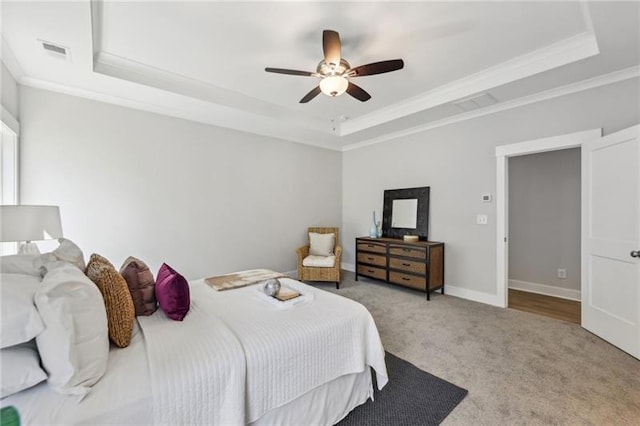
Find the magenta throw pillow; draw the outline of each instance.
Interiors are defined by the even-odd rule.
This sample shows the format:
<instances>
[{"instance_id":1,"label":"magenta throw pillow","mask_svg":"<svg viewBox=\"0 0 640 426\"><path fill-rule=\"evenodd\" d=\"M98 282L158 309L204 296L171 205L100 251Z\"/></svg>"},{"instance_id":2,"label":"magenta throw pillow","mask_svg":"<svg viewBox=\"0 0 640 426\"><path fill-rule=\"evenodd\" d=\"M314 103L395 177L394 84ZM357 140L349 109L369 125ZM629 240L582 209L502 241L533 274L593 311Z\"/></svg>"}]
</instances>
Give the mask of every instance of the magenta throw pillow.
<instances>
[{"instance_id":1,"label":"magenta throw pillow","mask_svg":"<svg viewBox=\"0 0 640 426\"><path fill-rule=\"evenodd\" d=\"M190 305L190 295L189 286L185 278L164 262L158 272L156 279L155 292L158 303L163 312L170 318L177 321L182 321L189 311Z\"/></svg>"}]
</instances>

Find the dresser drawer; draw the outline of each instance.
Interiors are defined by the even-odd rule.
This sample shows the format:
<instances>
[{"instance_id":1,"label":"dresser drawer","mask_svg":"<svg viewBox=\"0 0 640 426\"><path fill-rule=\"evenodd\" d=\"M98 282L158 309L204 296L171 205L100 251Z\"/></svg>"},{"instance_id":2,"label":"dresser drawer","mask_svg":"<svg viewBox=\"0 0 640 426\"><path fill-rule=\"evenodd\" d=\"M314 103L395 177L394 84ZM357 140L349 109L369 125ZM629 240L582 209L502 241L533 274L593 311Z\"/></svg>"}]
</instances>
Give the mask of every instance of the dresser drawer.
<instances>
[{"instance_id":1,"label":"dresser drawer","mask_svg":"<svg viewBox=\"0 0 640 426\"><path fill-rule=\"evenodd\" d=\"M422 277L395 272L389 271L389 280L390 282L410 287L421 290L426 290L426 277Z\"/></svg>"},{"instance_id":2,"label":"dresser drawer","mask_svg":"<svg viewBox=\"0 0 640 426\"><path fill-rule=\"evenodd\" d=\"M365 251L370 252L381 253L386 254L387 250L385 244L368 242L360 242L358 243L357 244L357 250L360 251Z\"/></svg>"},{"instance_id":3,"label":"dresser drawer","mask_svg":"<svg viewBox=\"0 0 640 426\"><path fill-rule=\"evenodd\" d=\"M395 269L422 274L426 274L426 264L422 261L415 261L404 259L391 257L389 260L389 267Z\"/></svg>"},{"instance_id":4,"label":"dresser drawer","mask_svg":"<svg viewBox=\"0 0 640 426\"><path fill-rule=\"evenodd\" d=\"M418 259L426 259L426 248L417 247L399 246L390 245L389 254L410 257Z\"/></svg>"},{"instance_id":5,"label":"dresser drawer","mask_svg":"<svg viewBox=\"0 0 640 426\"><path fill-rule=\"evenodd\" d=\"M357 263L365 263L385 267L387 267L386 256L367 253L359 252L357 256Z\"/></svg>"},{"instance_id":6,"label":"dresser drawer","mask_svg":"<svg viewBox=\"0 0 640 426\"><path fill-rule=\"evenodd\" d=\"M381 269L376 267L372 267L364 265L357 265L357 273L360 275L367 276L381 280L386 280L386 269Z\"/></svg>"}]
</instances>

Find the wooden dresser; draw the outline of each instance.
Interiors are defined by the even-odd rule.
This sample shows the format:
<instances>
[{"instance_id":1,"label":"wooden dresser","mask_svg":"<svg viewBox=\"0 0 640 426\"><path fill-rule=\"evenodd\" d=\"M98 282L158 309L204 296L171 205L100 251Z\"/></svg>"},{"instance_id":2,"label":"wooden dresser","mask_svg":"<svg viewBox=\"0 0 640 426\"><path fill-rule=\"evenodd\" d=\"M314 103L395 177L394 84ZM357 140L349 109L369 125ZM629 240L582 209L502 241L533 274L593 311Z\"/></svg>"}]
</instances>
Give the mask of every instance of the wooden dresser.
<instances>
[{"instance_id":1,"label":"wooden dresser","mask_svg":"<svg viewBox=\"0 0 640 426\"><path fill-rule=\"evenodd\" d=\"M401 239L383 238L357 237L356 242L356 267L355 280L362 276L408 287L426 292L427 300L431 291L440 289L444 295L444 243L431 241L405 242Z\"/></svg>"}]
</instances>

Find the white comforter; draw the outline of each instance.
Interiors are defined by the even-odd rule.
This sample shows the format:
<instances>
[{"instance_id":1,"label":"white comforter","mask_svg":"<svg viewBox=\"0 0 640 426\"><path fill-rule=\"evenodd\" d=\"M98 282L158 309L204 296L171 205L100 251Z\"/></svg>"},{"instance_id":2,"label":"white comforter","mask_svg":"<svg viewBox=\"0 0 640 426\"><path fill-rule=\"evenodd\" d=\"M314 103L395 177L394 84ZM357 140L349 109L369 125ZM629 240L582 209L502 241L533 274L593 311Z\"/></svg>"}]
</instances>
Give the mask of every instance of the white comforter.
<instances>
[{"instance_id":1,"label":"white comforter","mask_svg":"<svg viewBox=\"0 0 640 426\"><path fill-rule=\"evenodd\" d=\"M214 291L201 280L191 282L191 310L183 322L172 322L160 313L139 320L145 336L151 372L154 404L154 423L168 424L205 423L243 424L257 420L266 413L340 376L360 372L372 365L376 372L378 385L381 389L388 381L382 345L373 318L361 304L289 279L282 279L284 285L312 294L309 301L285 310L279 309L258 297L253 286L222 292Z\"/></svg>"},{"instance_id":2,"label":"white comforter","mask_svg":"<svg viewBox=\"0 0 640 426\"><path fill-rule=\"evenodd\" d=\"M245 361L242 347L232 332L215 313L216 306L209 297L212 290L195 286L192 290L191 309L182 322L170 320L160 310L150 317L137 317L145 338L150 371L151 386L153 401L154 424L174 425L195 424L245 424L244 398L245 392Z\"/></svg>"}]
</instances>

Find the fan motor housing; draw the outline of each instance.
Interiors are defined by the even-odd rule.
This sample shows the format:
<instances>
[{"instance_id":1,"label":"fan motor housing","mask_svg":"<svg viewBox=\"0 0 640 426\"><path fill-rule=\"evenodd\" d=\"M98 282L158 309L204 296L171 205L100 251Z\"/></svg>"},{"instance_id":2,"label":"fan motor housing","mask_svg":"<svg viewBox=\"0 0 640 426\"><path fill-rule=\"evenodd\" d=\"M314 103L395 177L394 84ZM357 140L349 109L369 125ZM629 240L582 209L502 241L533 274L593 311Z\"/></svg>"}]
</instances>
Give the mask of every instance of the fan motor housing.
<instances>
[{"instance_id":1,"label":"fan motor housing","mask_svg":"<svg viewBox=\"0 0 640 426\"><path fill-rule=\"evenodd\" d=\"M316 72L322 76L341 75L347 70L351 68L350 64L344 59L340 59L340 63L337 67L332 64L328 64L323 60L319 62Z\"/></svg>"}]
</instances>

